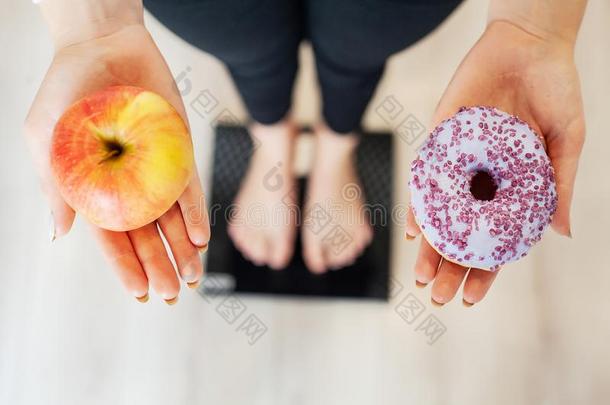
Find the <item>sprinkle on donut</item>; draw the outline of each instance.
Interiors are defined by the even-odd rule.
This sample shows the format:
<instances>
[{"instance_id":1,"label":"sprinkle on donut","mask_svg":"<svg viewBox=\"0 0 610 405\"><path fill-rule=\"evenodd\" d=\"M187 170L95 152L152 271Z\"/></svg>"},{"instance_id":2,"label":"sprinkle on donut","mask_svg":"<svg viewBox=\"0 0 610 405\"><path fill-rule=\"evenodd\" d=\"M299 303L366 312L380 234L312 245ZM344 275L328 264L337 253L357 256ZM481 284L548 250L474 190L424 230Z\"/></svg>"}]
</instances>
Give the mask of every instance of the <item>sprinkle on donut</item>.
<instances>
[{"instance_id":1,"label":"sprinkle on donut","mask_svg":"<svg viewBox=\"0 0 610 405\"><path fill-rule=\"evenodd\" d=\"M446 259L464 266L495 271L505 264L525 256L533 245L540 240L556 209L557 199L553 169L540 138L526 123L514 116L493 107L462 107L456 115L442 122L430 135L411 165L412 177L410 184L412 209L417 222L428 242Z\"/></svg>"}]
</instances>

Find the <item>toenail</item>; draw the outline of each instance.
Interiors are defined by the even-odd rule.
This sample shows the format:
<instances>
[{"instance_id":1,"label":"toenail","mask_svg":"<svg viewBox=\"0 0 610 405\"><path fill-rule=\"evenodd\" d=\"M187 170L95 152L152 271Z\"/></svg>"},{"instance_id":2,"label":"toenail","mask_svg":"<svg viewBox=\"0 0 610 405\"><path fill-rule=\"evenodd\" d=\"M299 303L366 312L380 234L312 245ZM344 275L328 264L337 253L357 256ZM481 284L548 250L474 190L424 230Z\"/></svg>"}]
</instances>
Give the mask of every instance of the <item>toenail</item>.
<instances>
[{"instance_id":1,"label":"toenail","mask_svg":"<svg viewBox=\"0 0 610 405\"><path fill-rule=\"evenodd\" d=\"M463 298L462 302L465 307L471 307L475 304L473 303L469 302L464 299Z\"/></svg>"}]
</instances>

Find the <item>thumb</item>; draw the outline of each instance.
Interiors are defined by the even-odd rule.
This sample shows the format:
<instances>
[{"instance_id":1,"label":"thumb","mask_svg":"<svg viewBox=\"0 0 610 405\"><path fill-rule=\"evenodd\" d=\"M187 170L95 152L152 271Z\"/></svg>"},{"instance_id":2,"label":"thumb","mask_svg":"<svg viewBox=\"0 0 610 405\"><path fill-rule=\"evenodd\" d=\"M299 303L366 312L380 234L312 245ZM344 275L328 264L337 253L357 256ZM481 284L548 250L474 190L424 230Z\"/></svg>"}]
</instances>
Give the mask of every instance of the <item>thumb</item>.
<instances>
[{"instance_id":1,"label":"thumb","mask_svg":"<svg viewBox=\"0 0 610 405\"><path fill-rule=\"evenodd\" d=\"M411 240L412 239L419 235L421 232L420 228L415 219L412 208L413 207L409 206L407 214L406 223L406 235L407 239Z\"/></svg>"},{"instance_id":2,"label":"thumb","mask_svg":"<svg viewBox=\"0 0 610 405\"><path fill-rule=\"evenodd\" d=\"M546 137L546 141L548 149L548 154L555 172L556 185L558 196L558 203L556 211L553 217L551 225L556 232L562 235L572 237L571 229L570 214L572 197L579 160L585 137L585 128L584 119L580 118L572 122L561 131Z\"/></svg>"},{"instance_id":3,"label":"thumb","mask_svg":"<svg viewBox=\"0 0 610 405\"><path fill-rule=\"evenodd\" d=\"M75 215L74 211L63 199L54 185L48 185L48 179L42 179L43 183L43 189L50 206L51 212L50 238L51 242L58 238L67 234L70 230L74 221Z\"/></svg>"},{"instance_id":4,"label":"thumb","mask_svg":"<svg viewBox=\"0 0 610 405\"><path fill-rule=\"evenodd\" d=\"M40 181L42 190L50 206L52 217L51 227L49 236L52 241L68 233L74 221L75 213L73 209L65 202L58 189L52 174L50 163L50 149L53 127L56 120L46 119L31 112L26 120L24 128L25 137L31 154L33 158Z\"/></svg>"}]
</instances>

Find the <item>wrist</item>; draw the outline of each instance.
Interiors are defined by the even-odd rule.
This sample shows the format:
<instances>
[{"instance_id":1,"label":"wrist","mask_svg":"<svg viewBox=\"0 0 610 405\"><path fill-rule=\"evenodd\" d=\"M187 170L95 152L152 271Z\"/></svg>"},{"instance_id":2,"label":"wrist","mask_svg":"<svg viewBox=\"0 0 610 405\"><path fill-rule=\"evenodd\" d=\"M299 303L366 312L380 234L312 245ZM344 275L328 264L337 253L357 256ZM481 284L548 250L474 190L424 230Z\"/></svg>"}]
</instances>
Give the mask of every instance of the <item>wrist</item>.
<instances>
[{"instance_id":1,"label":"wrist","mask_svg":"<svg viewBox=\"0 0 610 405\"><path fill-rule=\"evenodd\" d=\"M141 0L45 0L40 4L41 10L49 28L50 33L56 49L60 49L74 44L109 35L131 25L143 25L143 6Z\"/></svg>"},{"instance_id":2,"label":"wrist","mask_svg":"<svg viewBox=\"0 0 610 405\"><path fill-rule=\"evenodd\" d=\"M511 26L515 29L517 29L541 42L553 47L562 48L573 50L575 45L575 41L576 37L569 37L564 35L560 36L549 31L536 24L533 24L527 20L514 17L509 18L505 16L488 20L487 25L487 29L499 24L506 24Z\"/></svg>"},{"instance_id":3,"label":"wrist","mask_svg":"<svg viewBox=\"0 0 610 405\"><path fill-rule=\"evenodd\" d=\"M540 58L555 57L572 59L574 54L574 43L541 36L531 30L526 28L511 21L503 19L489 21L484 35L489 38L493 38L496 44L498 50L509 48L521 55L527 58Z\"/></svg>"},{"instance_id":4,"label":"wrist","mask_svg":"<svg viewBox=\"0 0 610 405\"><path fill-rule=\"evenodd\" d=\"M573 49L584 12L587 0L491 0L488 18L488 27L496 22L504 22L510 24L547 43L553 46L569 48Z\"/></svg>"}]
</instances>

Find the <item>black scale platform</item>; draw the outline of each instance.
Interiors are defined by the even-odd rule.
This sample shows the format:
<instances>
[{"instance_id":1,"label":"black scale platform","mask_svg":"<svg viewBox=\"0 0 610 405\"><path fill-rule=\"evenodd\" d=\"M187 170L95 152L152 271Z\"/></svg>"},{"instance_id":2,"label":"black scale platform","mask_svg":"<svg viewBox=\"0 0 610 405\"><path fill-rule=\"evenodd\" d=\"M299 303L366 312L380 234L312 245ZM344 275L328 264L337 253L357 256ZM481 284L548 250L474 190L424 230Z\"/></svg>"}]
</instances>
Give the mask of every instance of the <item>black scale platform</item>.
<instances>
[{"instance_id":1,"label":"black scale platform","mask_svg":"<svg viewBox=\"0 0 610 405\"><path fill-rule=\"evenodd\" d=\"M240 182L246 171L254 145L245 128L233 126L219 126L216 130L212 193L210 207L212 238L207 255L207 279L219 281L215 283L201 283L200 292L204 294L210 289L220 292L256 293L286 295L369 298L387 300L388 288L391 226L392 222L392 136L388 134L366 134L362 139L357 152L357 169L363 184L367 203L377 212L374 224L374 238L372 243L352 266L320 275L314 275L308 271L301 256L301 242L299 236L293 258L287 268L279 271L257 266L245 259L234 246L226 231L227 212L238 190ZM299 179L300 201L302 202L307 179ZM379 206L384 206L385 214L379 214Z\"/></svg>"}]
</instances>

